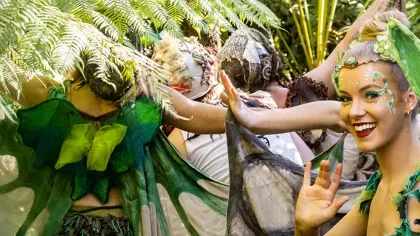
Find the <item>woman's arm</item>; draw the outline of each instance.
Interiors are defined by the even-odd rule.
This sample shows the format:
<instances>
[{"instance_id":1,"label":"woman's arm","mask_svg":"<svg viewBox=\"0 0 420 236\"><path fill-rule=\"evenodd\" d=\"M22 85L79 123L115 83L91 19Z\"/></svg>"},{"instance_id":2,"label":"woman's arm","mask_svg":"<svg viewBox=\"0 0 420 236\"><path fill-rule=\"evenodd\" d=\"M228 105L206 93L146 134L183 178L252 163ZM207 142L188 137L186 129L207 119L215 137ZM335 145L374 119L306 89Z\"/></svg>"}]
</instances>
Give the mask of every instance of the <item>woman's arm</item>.
<instances>
[{"instance_id":1,"label":"woman's arm","mask_svg":"<svg viewBox=\"0 0 420 236\"><path fill-rule=\"evenodd\" d=\"M221 71L221 76L226 92L229 97L229 104L235 116L241 124L248 128L251 132L262 134L274 134L302 130L306 130L324 128L329 128L335 130L340 130L340 127L344 127L339 114L340 107L340 103L335 101L322 101L310 103L290 108L269 110L257 112L250 109L243 104L236 90L231 83L225 72Z\"/></svg>"},{"instance_id":2,"label":"woman's arm","mask_svg":"<svg viewBox=\"0 0 420 236\"><path fill-rule=\"evenodd\" d=\"M259 134L273 134L304 130L327 128L336 130L339 129L341 119L339 113L340 103L335 101L319 101L285 109L281 109L269 110L257 112L250 110L250 116L252 117L247 124L243 124L253 132Z\"/></svg>"},{"instance_id":3,"label":"woman's arm","mask_svg":"<svg viewBox=\"0 0 420 236\"><path fill-rule=\"evenodd\" d=\"M220 107L192 101L176 91L171 89L170 93L173 105L177 113L182 117L191 118L190 120L186 120L178 119L174 118L167 114L164 114L163 119L163 123L167 124L192 133L202 134L221 133L225 133L225 117L227 109Z\"/></svg>"}]
</instances>

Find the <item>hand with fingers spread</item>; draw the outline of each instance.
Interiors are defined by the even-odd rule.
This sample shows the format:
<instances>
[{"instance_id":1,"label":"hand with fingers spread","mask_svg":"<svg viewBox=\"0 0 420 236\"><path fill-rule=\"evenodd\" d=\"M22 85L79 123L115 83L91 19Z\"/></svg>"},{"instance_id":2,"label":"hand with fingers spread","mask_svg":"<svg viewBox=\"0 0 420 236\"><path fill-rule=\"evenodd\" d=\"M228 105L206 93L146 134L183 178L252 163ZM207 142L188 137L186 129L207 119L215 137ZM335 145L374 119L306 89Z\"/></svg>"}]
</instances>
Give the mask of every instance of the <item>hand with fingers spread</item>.
<instances>
[{"instance_id":1,"label":"hand with fingers spread","mask_svg":"<svg viewBox=\"0 0 420 236\"><path fill-rule=\"evenodd\" d=\"M233 86L229 78L225 72L226 71L221 71L220 74L221 79L225 89L225 91L228 96L229 101L229 105L237 120L244 126L248 128L252 126L253 117L258 116L257 112L253 111L244 104L241 99L235 88Z\"/></svg>"},{"instance_id":2,"label":"hand with fingers spread","mask_svg":"<svg viewBox=\"0 0 420 236\"><path fill-rule=\"evenodd\" d=\"M342 170L342 164L337 165L332 182L330 179L330 166L329 161L322 161L321 164L319 173L314 185L310 186L311 179L310 175L311 165L310 161L306 166L305 169L303 184L297 202L295 215L296 225L296 235L314 235L314 232L318 232L318 228L334 217L336 213L347 200L348 202L348 197L342 197L334 201L334 197L337 191L340 181Z\"/></svg>"}]
</instances>

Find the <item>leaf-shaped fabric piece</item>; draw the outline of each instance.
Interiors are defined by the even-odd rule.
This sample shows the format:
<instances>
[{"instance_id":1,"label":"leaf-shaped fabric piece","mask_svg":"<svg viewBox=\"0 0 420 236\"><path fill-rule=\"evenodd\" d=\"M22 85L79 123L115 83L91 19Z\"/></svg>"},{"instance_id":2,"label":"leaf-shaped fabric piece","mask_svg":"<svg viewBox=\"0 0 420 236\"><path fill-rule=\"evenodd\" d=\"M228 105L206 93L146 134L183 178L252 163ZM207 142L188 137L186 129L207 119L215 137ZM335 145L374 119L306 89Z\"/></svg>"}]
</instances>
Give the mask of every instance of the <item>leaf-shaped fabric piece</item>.
<instances>
[{"instance_id":1,"label":"leaf-shaped fabric piece","mask_svg":"<svg viewBox=\"0 0 420 236\"><path fill-rule=\"evenodd\" d=\"M74 184L73 191L71 194L71 198L74 200L77 200L81 198L85 195L89 193L94 193L99 199L102 203L106 203L108 200L108 192L110 187L109 178L105 175L93 175L75 174L73 180Z\"/></svg>"},{"instance_id":2,"label":"leaf-shaped fabric piece","mask_svg":"<svg viewBox=\"0 0 420 236\"><path fill-rule=\"evenodd\" d=\"M151 141L154 136L155 136L158 129L162 122L162 108L156 105L151 98L143 95L136 98L136 102L135 110L136 114L131 114L137 117L137 119L139 126L140 131L136 131L141 133L140 138L143 143L147 143ZM128 116L127 111L123 114ZM130 112L133 110L129 110Z\"/></svg>"},{"instance_id":3,"label":"leaf-shaped fabric piece","mask_svg":"<svg viewBox=\"0 0 420 236\"><path fill-rule=\"evenodd\" d=\"M59 169L65 165L70 163L74 163L82 160L86 153L91 149L92 145L92 141L94 137L95 131L93 124L77 124L73 126L69 136L65 140L61 148L59 159L55 165L55 169Z\"/></svg>"},{"instance_id":4,"label":"leaf-shaped fabric piece","mask_svg":"<svg viewBox=\"0 0 420 236\"><path fill-rule=\"evenodd\" d=\"M398 64L401 68L411 87L418 97L420 94L420 65L419 61L420 55L420 40L406 27L398 21L391 19L388 24L389 29L388 33L391 40L392 47Z\"/></svg>"},{"instance_id":5,"label":"leaf-shaped fabric piece","mask_svg":"<svg viewBox=\"0 0 420 236\"><path fill-rule=\"evenodd\" d=\"M219 183L210 179L198 171L182 158L162 133L159 131L149 144L146 145L143 169L130 170L117 176L116 181L116 185L126 213L131 222L141 222L132 225L135 235L148 235L148 229L141 226L151 224L152 232L161 232L157 235L168 235L172 233L176 235L207 235L224 235L227 203L227 199L218 197L202 187L198 182L204 180L216 185L220 184L227 188L225 184ZM191 216L188 206L193 206L196 213L204 209L208 210L203 217L200 216L199 221L195 221ZM217 228L218 221L212 224L208 224L207 217L215 215L223 219L223 228ZM196 199L199 204L195 204L191 199L186 200L181 197L186 195L191 196L192 199ZM139 216L139 209L141 209L141 213Z\"/></svg>"},{"instance_id":6,"label":"leaf-shaped fabric piece","mask_svg":"<svg viewBox=\"0 0 420 236\"><path fill-rule=\"evenodd\" d=\"M150 162L154 163L152 168L156 174L156 181L164 187L170 196L172 204L177 211L179 216L190 235L200 235L204 232L215 235L222 233L220 230L215 231L208 225L197 225L195 221L189 217L185 204L194 204L189 202L186 203L182 202L181 195L190 195L202 202L196 206L197 213L204 208L210 209L207 215L211 213L215 214L222 218L226 219L227 207L227 199L215 195L211 192L199 185L199 180L206 180L217 185L226 186L207 177L198 171L182 158L178 152L173 147L161 131L158 133L149 146L150 153L146 151L146 172Z\"/></svg>"},{"instance_id":7,"label":"leaf-shaped fabric piece","mask_svg":"<svg viewBox=\"0 0 420 236\"><path fill-rule=\"evenodd\" d=\"M414 190L410 192L407 194L405 195L408 197L412 197L416 198L419 203L420 203L420 189L415 189L417 190Z\"/></svg>"},{"instance_id":8,"label":"leaf-shaped fabric piece","mask_svg":"<svg viewBox=\"0 0 420 236\"><path fill-rule=\"evenodd\" d=\"M358 200L360 203L359 213L363 215L368 215L369 213L371 202L374 196L379 185L380 180L382 175L380 171L376 171L369 179L368 183L365 189L361 195Z\"/></svg>"},{"instance_id":9,"label":"leaf-shaped fabric piece","mask_svg":"<svg viewBox=\"0 0 420 236\"><path fill-rule=\"evenodd\" d=\"M347 133L344 133L337 143L322 153L317 156L312 160L311 159L312 166L312 170L320 168L320 164L322 160L329 160L331 169L331 174L333 175L335 171L335 169L338 163L342 163L343 159L344 143Z\"/></svg>"},{"instance_id":10,"label":"leaf-shaped fabric piece","mask_svg":"<svg viewBox=\"0 0 420 236\"><path fill-rule=\"evenodd\" d=\"M35 167L37 157L34 151L30 148L24 145L20 139L16 135L17 124L6 118L0 120L0 155L9 155L14 157L17 161L18 175L17 179L7 184L0 186L0 195L6 194L21 187L26 187L32 189L34 193L34 197L32 205L28 206L30 210L25 209L28 213L26 218L18 230L13 233L13 235L26 235L28 230L31 230L31 233L37 233L41 234L42 231L36 231L32 225L35 220L43 210L48 209L48 217L44 226L44 235L55 235L59 230L61 220L70 207L72 202L70 196L72 188L72 174L66 173L59 173L49 166L44 166L40 168ZM10 225L1 224L2 232L6 231L14 226ZM9 218L14 219L14 212L7 212ZM1 204L9 204L6 202L0 202L0 208L3 209Z\"/></svg>"},{"instance_id":11,"label":"leaf-shaped fabric piece","mask_svg":"<svg viewBox=\"0 0 420 236\"><path fill-rule=\"evenodd\" d=\"M108 177L103 177L94 181L93 184L92 189L93 193L97 195L100 200L100 201L104 203L108 201L108 197L109 183Z\"/></svg>"},{"instance_id":12,"label":"leaf-shaped fabric piece","mask_svg":"<svg viewBox=\"0 0 420 236\"><path fill-rule=\"evenodd\" d=\"M409 224L408 225L407 219L402 219L402 223L400 227L396 228L398 227L395 228L396 232L395 234L391 235L392 236L412 236Z\"/></svg>"},{"instance_id":13,"label":"leaf-shaped fabric piece","mask_svg":"<svg viewBox=\"0 0 420 236\"><path fill-rule=\"evenodd\" d=\"M34 149L36 153L36 163L37 167L48 165L54 167L57 162L64 140L69 135L74 124L84 124L89 123L82 119L73 105L69 102L65 100L57 98L52 98L30 108L22 109L17 111L17 116L19 120L18 131L22 138L23 143L27 146Z\"/></svg>"},{"instance_id":14,"label":"leaf-shaped fabric piece","mask_svg":"<svg viewBox=\"0 0 420 236\"><path fill-rule=\"evenodd\" d=\"M89 192L91 184L91 182L88 178L88 176L79 174L75 174L74 177L73 182L74 180L74 186L73 191L71 196L73 200L77 200Z\"/></svg>"},{"instance_id":15,"label":"leaf-shaped fabric piece","mask_svg":"<svg viewBox=\"0 0 420 236\"><path fill-rule=\"evenodd\" d=\"M98 132L96 133L94 138L92 147L88 154L87 168L90 170L99 171L104 171L106 168L110 157L116 146L121 143L126 133L127 127L123 125L117 124L110 125L106 125L100 128Z\"/></svg>"}]
</instances>

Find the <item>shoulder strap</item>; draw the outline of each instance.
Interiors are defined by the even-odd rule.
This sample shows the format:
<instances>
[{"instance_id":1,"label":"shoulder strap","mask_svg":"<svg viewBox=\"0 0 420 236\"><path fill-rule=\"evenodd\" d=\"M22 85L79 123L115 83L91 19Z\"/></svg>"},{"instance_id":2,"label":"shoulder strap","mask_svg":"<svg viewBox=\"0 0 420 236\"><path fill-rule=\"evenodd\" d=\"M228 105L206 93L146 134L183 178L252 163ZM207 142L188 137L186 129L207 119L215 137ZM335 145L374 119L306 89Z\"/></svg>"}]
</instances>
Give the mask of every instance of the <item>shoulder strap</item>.
<instances>
[{"instance_id":1,"label":"shoulder strap","mask_svg":"<svg viewBox=\"0 0 420 236\"><path fill-rule=\"evenodd\" d=\"M50 88L48 92L48 97L47 97L48 99L55 98L67 99L66 93L62 87L56 86L54 86Z\"/></svg>"}]
</instances>

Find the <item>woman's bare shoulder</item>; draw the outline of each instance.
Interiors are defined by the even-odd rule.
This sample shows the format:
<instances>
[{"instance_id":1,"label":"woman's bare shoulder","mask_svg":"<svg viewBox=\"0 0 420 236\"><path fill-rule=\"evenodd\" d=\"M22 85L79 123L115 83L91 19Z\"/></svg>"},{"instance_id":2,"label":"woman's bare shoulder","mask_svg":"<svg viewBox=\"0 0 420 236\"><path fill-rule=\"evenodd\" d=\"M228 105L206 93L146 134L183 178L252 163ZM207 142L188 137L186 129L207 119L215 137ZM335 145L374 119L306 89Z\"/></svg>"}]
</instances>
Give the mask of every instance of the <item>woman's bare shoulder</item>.
<instances>
[{"instance_id":1,"label":"woman's bare shoulder","mask_svg":"<svg viewBox=\"0 0 420 236\"><path fill-rule=\"evenodd\" d=\"M12 90L10 94L12 99L13 99L23 106L32 106L37 104L47 99L49 90L51 87L60 85L59 83L53 80L41 75L33 75L28 79L23 81L21 85L21 89L20 93L16 90Z\"/></svg>"},{"instance_id":2,"label":"woman's bare shoulder","mask_svg":"<svg viewBox=\"0 0 420 236\"><path fill-rule=\"evenodd\" d=\"M362 236L367 235L368 217L368 216L360 214L359 211L360 204L355 204L348 214L347 212L345 217L326 234L324 235L329 236L337 236L346 235L346 232L352 232L351 235L356 236Z\"/></svg>"}]
</instances>

